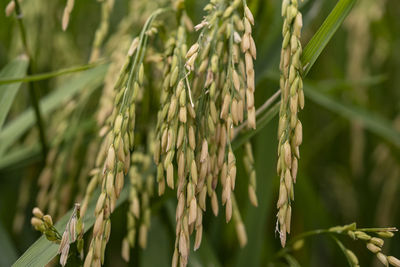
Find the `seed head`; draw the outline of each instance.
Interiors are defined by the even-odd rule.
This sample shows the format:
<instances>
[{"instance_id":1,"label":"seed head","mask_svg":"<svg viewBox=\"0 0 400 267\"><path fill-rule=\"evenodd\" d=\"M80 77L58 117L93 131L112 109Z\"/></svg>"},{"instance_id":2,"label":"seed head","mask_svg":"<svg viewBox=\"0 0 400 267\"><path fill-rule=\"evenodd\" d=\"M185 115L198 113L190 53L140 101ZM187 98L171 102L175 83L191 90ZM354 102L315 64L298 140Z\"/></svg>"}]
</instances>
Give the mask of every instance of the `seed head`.
<instances>
[{"instance_id":1,"label":"seed head","mask_svg":"<svg viewBox=\"0 0 400 267\"><path fill-rule=\"evenodd\" d=\"M384 240L380 239L382 238L372 237L370 240L370 242L379 247L383 247L384 243Z\"/></svg>"},{"instance_id":2,"label":"seed head","mask_svg":"<svg viewBox=\"0 0 400 267\"><path fill-rule=\"evenodd\" d=\"M51 216L49 215L44 215L43 218L43 220L47 227L49 227L53 226L53 222Z\"/></svg>"},{"instance_id":3,"label":"seed head","mask_svg":"<svg viewBox=\"0 0 400 267\"><path fill-rule=\"evenodd\" d=\"M6 17L9 17L15 9L15 4L14 0L11 0L7 5L5 11Z\"/></svg>"},{"instance_id":4,"label":"seed head","mask_svg":"<svg viewBox=\"0 0 400 267\"><path fill-rule=\"evenodd\" d=\"M197 52L199 48L199 44L197 43L195 43L195 44L191 46L191 47L187 53L185 57L187 58L185 59L189 59L193 54Z\"/></svg>"},{"instance_id":5,"label":"seed head","mask_svg":"<svg viewBox=\"0 0 400 267\"><path fill-rule=\"evenodd\" d=\"M40 229L42 227L43 223L44 222L40 219L36 217L32 217L31 219L31 223L36 229Z\"/></svg>"},{"instance_id":6,"label":"seed head","mask_svg":"<svg viewBox=\"0 0 400 267\"><path fill-rule=\"evenodd\" d=\"M32 212L34 216L40 219L44 216L43 212L37 207L35 207Z\"/></svg>"},{"instance_id":7,"label":"seed head","mask_svg":"<svg viewBox=\"0 0 400 267\"><path fill-rule=\"evenodd\" d=\"M373 253L377 253L381 251L381 248L370 242L368 242L367 245L368 250L369 250Z\"/></svg>"},{"instance_id":8,"label":"seed head","mask_svg":"<svg viewBox=\"0 0 400 267\"><path fill-rule=\"evenodd\" d=\"M346 253L348 257L354 265L359 265L359 262L357 256L353 253L354 252L348 249L346 249Z\"/></svg>"},{"instance_id":9,"label":"seed head","mask_svg":"<svg viewBox=\"0 0 400 267\"><path fill-rule=\"evenodd\" d=\"M388 256L387 259L389 264L390 264L395 267L400 267L400 260L393 256Z\"/></svg>"},{"instance_id":10,"label":"seed head","mask_svg":"<svg viewBox=\"0 0 400 267\"><path fill-rule=\"evenodd\" d=\"M384 253L378 252L376 255L378 259L383 265L388 266L388 260L386 256L387 255L382 254Z\"/></svg>"}]
</instances>

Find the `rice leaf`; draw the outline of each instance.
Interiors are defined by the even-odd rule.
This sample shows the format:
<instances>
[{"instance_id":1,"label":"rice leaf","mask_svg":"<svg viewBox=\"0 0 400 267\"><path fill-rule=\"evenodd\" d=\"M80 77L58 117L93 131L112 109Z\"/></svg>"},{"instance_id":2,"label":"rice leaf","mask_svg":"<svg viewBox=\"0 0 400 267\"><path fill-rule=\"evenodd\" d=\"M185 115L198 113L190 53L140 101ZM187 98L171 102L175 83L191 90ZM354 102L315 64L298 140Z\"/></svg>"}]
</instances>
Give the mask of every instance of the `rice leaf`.
<instances>
[{"instance_id":1,"label":"rice leaf","mask_svg":"<svg viewBox=\"0 0 400 267\"><path fill-rule=\"evenodd\" d=\"M333 239L345 256L347 260L350 267L356 267L356 266L350 258L350 257L347 252L347 250L345 246L343 244L338 238L333 235L330 235L332 239Z\"/></svg>"},{"instance_id":2,"label":"rice leaf","mask_svg":"<svg viewBox=\"0 0 400 267\"><path fill-rule=\"evenodd\" d=\"M41 147L39 143L35 143L30 145L20 145L12 150L12 151L0 157L0 170L10 168L14 168L28 165L41 159ZM91 120L86 120L88 121L82 122L79 126L81 131L77 131L72 128L70 128L64 133L65 139L67 142L72 140L79 133L84 133L89 131L95 127L95 122ZM50 146L54 146L54 143L50 143Z\"/></svg>"},{"instance_id":3,"label":"rice leaf","mask_svg":"<svg viewBox=\"0 0 400 267\"><path fill-rule=\"evenodd\" d=\"M289 254L287 254L284 256L286 260L288 263L289 267L301 267L301 266L297 260L292 256Z\"/></svg>"},{"instance_id":4,"label":"rice leaf","mask_svg":"<svg viewBox=\"0 0 400 267\"><path fill-rule=\"evenodd\" d=\"M395 145L396 147L400 147L400 133L396 131L388 120L378 115L364 109L346 104L341 102L326 94L322 93L309 83L304 83L304 90L307 97L316 103L336 113L337 113L350 120L357 121L363 124L365 128Z\"/></svg>"},{"instance_id":5,"label":"rice leaf","mask_svg":"<svg viewBox=\"0 0 400 267\"><path fill-rule=\"evenodd\" d=\"M13 102L18 92L22 82L6 85L0 85L0 132ZM7 78L12 78L24 75L26 72L28 65L28 58L25 56L20 56L12 61L3 68L0 73L0 79Z\"/></svg>"},{"instance_id":6,"label":"rice leaf","mask_svg":"<svg viewBox=\"0 0 400 267\"><path fill-rule=\"evenodd\" d=\"M275 192L275 184L279 179L273 179L276 175L275 164L275 160L259 160L255 161L257 184L258 207L255 207L246 200L243 204L243 214L246 214L243 219L247 232L248 242L244 248L240 249L235 257L233 266L239 267L242 266L262 266L262 258L267 258L272 255L265 254L272 250L265 248L266 245L272 245L274 241L279 242L274 238L273 229L265 227L271 219L270 215L273 208L271 202ZM260 128L259 134L252 140L254 152L254 158L263 159L268 155L274 155L276 152L277 142L276 133L277 121L275 116L275 120L270 120L270 127L266 127L262 128L257 125L257 129ZM265 242L266 239L270 241Z\"/></svg>"},{"instance_id":7,"label":"rice leaf","mask_svg":"<svg viewBox=\"0 0 400 267\"><path fill-rule=\"evenodd\" d=\"M6 267L11 265L17 258L17 251L9 236L2 223L0 221L0 250L2 254L0 258L0 267Z\"/></svg>"},{"instance_id":8,"label":"rice leaf","mask_svg":"<svg viewBox=\"0 0 400 267\"><path fill-rule=\"evenodd\" d=\"M149 230L148 237L147 246L142 252L140 259L140 266L150 266L169 267L170 265L171 250L168 233L170 229L165 226L162 221L163 218L158 216L152 216L151 221L151 226ZM154 257L155 254L158 257ZM135 257L136 255L132 256Z\"/></svg>"},{"instance_id":9,"label":"rice leaf","mask_svg":"<svg viewBox=\"0 0 400 267\"><path fill-rule=\"evenodd\" d=\"M202 242L200 248L192 253L188 263L190 267L194 267L209 266L218 267L222 266L219 262L216 254L215 253L215 249L208 240L207 235L206 237L204 232L203 235Z\"/></svg>"},{"instance_id":10,"label":"rice leaf","mask_svg":"<svg viewBox=\"0 0 400 267\"><path fill-rule=\"evenodd\" d=\"M303 74L305 77L315 62L334 34L347 16L351 10L356 0L340 0L325 20L321 26L308 43L304 49L302 54Z\"/></svg>"},{"instance_id":11,"label":"rice leaf","mask_svg":"<svg viewBox=\"0 0 400 267\"><path fill-rule=\"evenodd\" d=\"M70 74L87 70L96 67L105 62L94 62L96 63L92 63L80 66L71 67L58 70L46 73L31 75L23 77L18 77L23 75L25 73L18 75L13 75L13 77L6 76L4 77L0 76L0 85L7 84L27 82L39 81L49 79L68 74Z\"/></svg>"},{"instance_id":12,"label":"rice leaf","mask_svg":"<svg viewBox=\"0 0 400 267\"><path fill-rule=\"evenodd\" d=\"M44 98L40 102L40 106L42 113L44 116L48 115L66 101L72 98L77 93L80 91L98 87L101 83L106 71L107 67L103 65L90 70L86 71L75 77L65 84ZM33 109L29 108L17 118L6 125L2 131L0 131L0 156L17 140L29 129L35 124L35 115Z\"/></svg>"},{"instance_id":13,"label":"rice leaf","mask_svg":"<svg viewBox=\"0 0 400 267\"><path fill-rule=\"evenodd\" d=\"M2 156L0 159L0 170L17 165L19 163L26 165L30 163L32 159L37 158L39 158L41 151L41 147L39 143L37 143L27 146L22 146L18 149L16 149L7 154Z\"/></svg>"}]
</instances>

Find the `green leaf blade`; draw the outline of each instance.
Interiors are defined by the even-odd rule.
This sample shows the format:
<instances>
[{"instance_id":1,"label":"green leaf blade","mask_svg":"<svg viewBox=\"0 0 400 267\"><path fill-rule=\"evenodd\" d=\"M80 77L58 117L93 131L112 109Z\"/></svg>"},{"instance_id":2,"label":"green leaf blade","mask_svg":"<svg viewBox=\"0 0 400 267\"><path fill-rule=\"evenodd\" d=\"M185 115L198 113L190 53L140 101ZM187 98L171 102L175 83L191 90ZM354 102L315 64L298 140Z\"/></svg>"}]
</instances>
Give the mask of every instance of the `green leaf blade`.
<instances>
[{"instance_id":1,"label":"green leaf blade","mask_svg":"<svg viewBox=\"0 0 400 267\"><path fill-rule=\"evenodd\" d=\"M304 83L304 91L307 97L316 103L346 118L353 121L357 121L361 123L366 128L375 134L390 142L399 148L400 146L400 133L393 128L388 120L373 113L369 111L356 107L346 104L344 104L325 94L318 91L315 87L308 83Z\"/></svg>"},{"instance_id":2,"label":"green leaf blade","mask_svg":"<svg viewBox=\"0 0 400 267\"><path fill-rule=\"evenodd\" d=\"M300 263L292 256L289 254L287 254L284 256L289 265L289 267L301 267Z\"/></svg>"},{"instance_id":3,"label":"green leaf blade","mask_svg":"<svg viewBox=\"0 0 400 267\"><path fill-rule=\"evenodd\" d=\"M17 250L14 245L9 235L4 227L4 226L0 221L0 250L2 254L2 257L0 257L0 267L3 267L10 266L15 259L17 259Z\"/></svg>"},{"instance_id":4,"label":"green leaf blade","mask_svg":"<svg viewBox=\"0 0 400 267\"><path fill-rule=\"evenodd\" d=\"M303 72L303 76L305 77L321 53L340 26L351 10L356 0L340 0L315 34L304 49L302 55Z\"/></svg>"},{"instance_id":5,"label":"green leaf blade","mask_svg":"<svg viewBox=\"0 0 400 267\"><path fill-rule=\"evenodd\" d=\"M12 84L0 85L0 130L1 130L12 104L18 92L22 82ZM5 78L12 78L21 76L26 74L26 72L28 65L28 58L25 56L20 56L12 61L3 68L0 73L0 79Z\"/></svg>"},{"instance_id":6,"label":"green leaf blade","mask_svg":"<svg viewBox=\"0 0 400 267\"><path fill-rule=\"evenodd\" d=\"M69 99L70 99L77 93L83 90L90 90L99 86L100 85L105 74L108 66L103 65L84 72L79 75L44 98L40 102L40 107L43 114L45 116L49 114ZM0 133L0 156L17 140L30 128L35 124L35 117L33 109L30 108L13 121L8 124Z\"/></svg>"},{"instance_id":7,"label":"green leaf blade","mask_svg":"<svg viewBox=\"0 0 400 267\"><path fill-rule=\"evenodd\" d=\"M99 61L101 62L97 62L79 66L71 67L45 73L38 74L21 77L22 75L19 76L15 75L12 77L8 77L4 78L0 76L0 85L6 84L19 83L24 83L29 82L40 81L53 78L60 76L88 70L104 63L105 62Z\"/></svg>"},{"instance_id":8,"label":"green leaf blade","mask_svg":"<svg viewBox=\"0 0 400 267\"><path fill-rule=\"evenodd\" d=\"M347 252L347 250L345 246L343 244L338 238L333 235L330 235L332 239L333 239L345 256L350 267L357 267L357 265L353 263L353 262Z\"/></svg>"}]
</instances>

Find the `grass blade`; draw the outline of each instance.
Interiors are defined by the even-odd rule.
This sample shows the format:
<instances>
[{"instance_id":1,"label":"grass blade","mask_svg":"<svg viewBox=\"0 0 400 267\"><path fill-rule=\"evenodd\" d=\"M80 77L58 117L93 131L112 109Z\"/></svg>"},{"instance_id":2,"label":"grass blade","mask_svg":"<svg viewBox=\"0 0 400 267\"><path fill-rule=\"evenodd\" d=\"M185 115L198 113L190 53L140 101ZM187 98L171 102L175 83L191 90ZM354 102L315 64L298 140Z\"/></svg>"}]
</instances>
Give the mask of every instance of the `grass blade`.
<instances>
[{"instance_id":1,"label":"grass blade","mask_svg":"<svg viewBox=\"0 0 400 267\"><path fill-rule=\"evenodd\" d=\"M54 71L46 73L38 74L22 77L21 76L25 73L18 75L12 75L15 77L5 76L4 79L0 74L0 85L5 84L28 82L39 81L49 79L68 74L70 74L87 70L91 69L100 65L105 62L97 62L95 63L87 64L85 65L72 67ZM18 77L20 78L13 78Z\"/></svg>"},{"instance_id":2,"label":"grass blade","mask_svg":"<svg viewBox=\"0 0 400 267\"><path fill-rule=\"evenodd\" d=\"M220 267L221 265L218 260L216 253L215 255L215 250L212 246L208 240L207 236L203 235L202 242L200 248L196 251L192 253L188 263L189 267L198 267L205 266Z\"/></svg>"},{"instance_id":3,"label":"grass blade","mask_svg":"<svg viewBox=\"0 0 400 267\"><path fill-rule=\"evenodd\" d=\"M316 103L336 113L337 113L350 120L360 121L364 126L372 132L381 137L392 143L397 147L400 147L400 133L393 128L388 120L373 113L369 111L356 107L346 104L342 103L327 95L320 92L313 86L308 83L305 83L304 88L305 93L307 97Z\"/></svg>"},{"instance_id":4,"label":"grass blade","mask_svg":"<svg viewBox=\"0 0 400 267\"><path fill-rule=\"evenodd\" d=\"M8 85L0 85L0 131L4 123L7 115L16 96L21 85L21 82ZM26 56L22 56L16 59L15 59L8 64L1 70L0 74L0 78L11 78L21 76L25 74L28 66L28 60Z\"/></svg>"},{"instance_id":5,"label":"grass blade","mask_svg":"<svg viewBox=\"0 0 400 267\"><path fill-rule=\"evenodd\" d=\"M80 91L84 90L89 90L98 87L101 83L106 71L107 66L100 66L93 69L80 74L80 75L73 79L63 86L44 98L40 102L40 107L43 115L48 115L57 108ZM0 156L17 140L30 128L35 124L35 117L33 109L30 108L6 126L0 133Z\"/></svg>"},{"instance_id":6,"label":"grass blade","mask_svg":"<svg viewBox=\"0 0 400 267\"><path fill-rule=\"evenodd\" d=\"M41 151L39 143L34 143L28 146L26 145L20 145L8 153L0 157L0 170L11 168L15 168L28 165L40 159L40 153ZM86 133L95 127L95 122L91 120L88 120L79 124L80 129L79 133ZM68 142L75 138L79 131L74 130L73 128L69 128L64 134L65 141ZM49 143L51 147L55 145L53 141L53 143Z\"/></svg>"},{"instance_id":7,"label":"grass blade","mask_svg":"<svg viewBox=\"0 0 400 267\"><path fill-rule=\"evenodd\" d=\"M347 260L350 267L356 267L356 266L350 258L347 252L347 250L345 246L343 244L338 238L333 235L330 235L332 239L333 239L345 256Z\"/></svg>"},{"instance_id":8,"label":"grass blade","mask_svg":"<svg viewBox=\"0 0 400 267\"><path fill-rule=\"evenodd\" d=\"M38 143L28 146L23 146L19 149L14 150L7 154L2 156L0 159L0 170L2 170L6 168L14 166L19 163L28 164L31 162L31 159L39 156L41 151L41 147L39 143Z\"/></svg>"},{"instance_id":9,"label":"grass blade","mask_svg":"<svg viewBox=\"0 0 400 267\"><path fill-rule=\"evenodd\" d=\"M9 266L16 260L17 256L17 252L15 247L10 239L10 238L4 227L0 221L0 250L2 254L0 258L0 267L4 267Z\"/></svg>"},{"instance_id":10,"label":"grass blade","mask_svg":"<svg viewBox=\"0 0 400 267\"><path fill-rule=\"evenodd\" d=\"M289 267L301 267L301 266L297 260L292 256L289 254L287 254L284 256L289 265Z\"/></svg>"},{"instance_id":11,"label":"grass blade","mask_svg":"<svg viewBox=\"0 0 400 267\"><path fill-rule=\"evenodd\" d=\"M160 216L152 216L148 236L148 240L146 249L140 251L141 253L139 266L150 266L167 267L171 266L171 255L172 251L168 233L171 230L163 225L163 218ZM134 252L133 257L137 256ZM153 256L157 254L157 257Z\"/></svg>"},{"instance_id":12,"label":"grass blade","mask_svg":"<svg viewBox=\"0 0 400 267\"><path fill-rule=\"evenodd\" d=\"M319 56L334 34L347 16L351 10L356 0L340 0L325 20L321 26L308 43L304 49L302 55L302 63L304 67L303 71L303 76L305 77Z\"/></svg>"}]
</instances>

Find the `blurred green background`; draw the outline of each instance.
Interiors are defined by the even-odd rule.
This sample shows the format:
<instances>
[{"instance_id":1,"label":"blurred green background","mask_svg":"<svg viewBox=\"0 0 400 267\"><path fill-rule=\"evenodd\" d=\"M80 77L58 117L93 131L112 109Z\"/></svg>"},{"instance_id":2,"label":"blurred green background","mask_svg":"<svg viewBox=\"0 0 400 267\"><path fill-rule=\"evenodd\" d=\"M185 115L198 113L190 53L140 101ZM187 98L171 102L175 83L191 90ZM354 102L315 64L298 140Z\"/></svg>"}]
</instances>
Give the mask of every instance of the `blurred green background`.
<instances>
[{"instance_id":1,"label":"blurred green background","mask_svg":"<svg viewBox=\"0 0 400 267\"><path fill-rule=\"evenodd\" d=\"M400 175L400 0L363 0L358 2L320 56L305 80L306 94L306 106L299 116L303 124L303 141L293 208L291 237L306 231L356 222L359 227L399 227ZM276 174L277 117L252 138L257 174L258 208L251 206L247 197L247 179L241 160L242 150L238 150L238 177L235 193L248 235L248 244L243 249L239 248L233 223L226 224L223 216L215 217L207 212L204 219L203 242L199 251L190 253L190 266L285 266L285 261L273 258L280 248L279 238L275 235L276 211L275 206L278 190L278 178ZM61 31L61 17L66 1L23 0L21 4L29 43L37 65L37 74L74 66L87 64L95 32L100 20L100 3L96 1L76 1L67 31ZM9 266L40 236L28 223L35 201L37 177L42 166L39 148L27 157L0 164L0 266ZM256 108L278 90L279 63L282 20L280 14L280 1L253 0L248 2L256 20L253 36L257 46L258 54L255 66L257 83L256 94ZM152 218L147 250L135 248L129 266L169 266L173 254L175 196L170 192L161 199L153 198ZM346 266L346 259L332 240L325 236L317 236L307 240L303 248L292 254L302 266ZM0 69L23 52L15 16L8 17L0 14ZM335 5L337 1L319 0L305 0L300 6L304 21L302 44L306 45ZM125 232L126 213L128 206L125 202L116 211L112 218L113 228L106 254L106 266L128 266L120 257L120 245ZM126 17L138 18L129 30L132 37L138 34L148 11L157 4L142 0L145 12L140 14L129 11L129 0L118 0L115 4L110 20L110 27L105 43L111 38L121 20ZM381 266L363 243L343 237L342 242L359 256L360 266ZM4 127L31 105L27 84L22 84ZM4 160L7 154L40 143L34 126L14 142L0 156ZM76 74L38 82L41 98L53 92L55 88L70 81ZM201 21L205 1L187 0L185 4L190 17L195 25ZM396 236L385 243L385 254L400 257L400 236ZM27 218L18 232L13 230L14 217L20 209L21 195L26 197L21 213ZM96 106L95 100L86 110L85 118L89 118ZM1 0L0 10L4 10L9 1ZM96 136L96 132L88 130L86 138ZM45 117L45 122L52 122L52 113ZM104 50L103 57L109 59L109 51ZM64 145L74 144L71 137ZM97 90L94 96L98 98L101 92ZM393 130L388 133L385 127Z\"/></svg>"}]
</instances>

